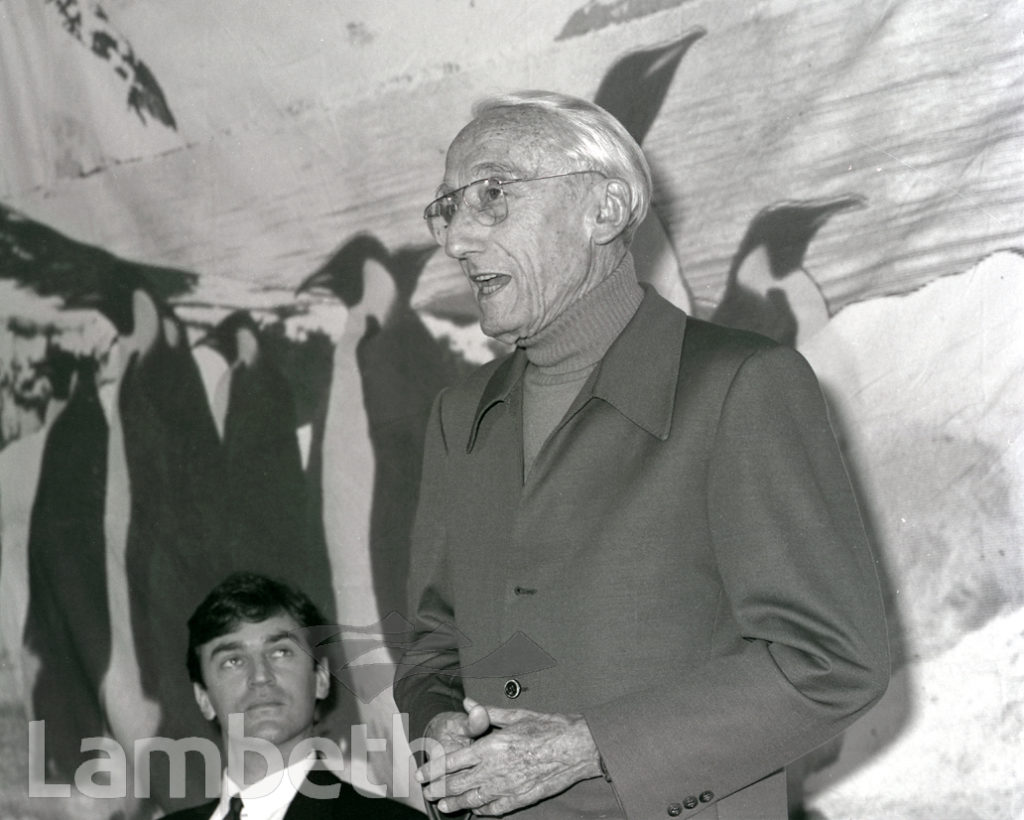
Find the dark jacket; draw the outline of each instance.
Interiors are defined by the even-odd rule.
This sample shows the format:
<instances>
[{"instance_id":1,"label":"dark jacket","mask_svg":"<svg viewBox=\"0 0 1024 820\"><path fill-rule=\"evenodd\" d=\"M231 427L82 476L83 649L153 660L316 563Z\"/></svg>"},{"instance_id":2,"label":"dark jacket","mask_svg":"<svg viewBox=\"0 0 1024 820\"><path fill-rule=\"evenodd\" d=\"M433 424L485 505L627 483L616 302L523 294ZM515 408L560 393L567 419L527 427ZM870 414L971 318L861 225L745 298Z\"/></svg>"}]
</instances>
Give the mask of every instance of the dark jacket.
<instances>
[{"instance_id":1,"label":"dark jacket","mask_svg":"<svg viewBox=\"0 0 1024 820\"><path fill-rule=\"evenodd\" d=\"M343 818L350 820L424 820L424 815L409 806L387 798L365 796L356 791L351 785L340 780L329 771L322 769L312 769L307 776L307 781L318 787L328 787L339 784L339 793L335 798L322 799L304 794L300 790L292 801L283 820L326 820L330 818ZM212 801L204 804L167 815L164 820L209 820L219 801Z\"/></svg>"}]
</instances>

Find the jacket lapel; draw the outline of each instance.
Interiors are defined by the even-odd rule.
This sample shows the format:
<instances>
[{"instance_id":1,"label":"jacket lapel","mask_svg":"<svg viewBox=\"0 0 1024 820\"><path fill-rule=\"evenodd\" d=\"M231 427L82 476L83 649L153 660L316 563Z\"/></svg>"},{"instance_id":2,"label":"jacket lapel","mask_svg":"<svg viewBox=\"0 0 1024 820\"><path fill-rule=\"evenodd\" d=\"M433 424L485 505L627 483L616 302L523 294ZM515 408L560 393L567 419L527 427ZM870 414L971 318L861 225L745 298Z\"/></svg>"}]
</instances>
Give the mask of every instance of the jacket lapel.
<instances>
[{"instance_id":1,"label":"jacket lapel","mask_svg":"<svg viewBox=\"0 0 1024 820\"><path fill-rule=\"evenodd\" d=\"M308 774L306 780L314 786L322 789L339 784L340 790L337 797L332 799L321 799L304 794L301 789L296 795L284 816L284 820L325 820L331 817L338 816L339 812L343 813L348 802L346 790L352 788L341 781L332 772L319 768L314 768Z\"/></svg>"}]
</instances>

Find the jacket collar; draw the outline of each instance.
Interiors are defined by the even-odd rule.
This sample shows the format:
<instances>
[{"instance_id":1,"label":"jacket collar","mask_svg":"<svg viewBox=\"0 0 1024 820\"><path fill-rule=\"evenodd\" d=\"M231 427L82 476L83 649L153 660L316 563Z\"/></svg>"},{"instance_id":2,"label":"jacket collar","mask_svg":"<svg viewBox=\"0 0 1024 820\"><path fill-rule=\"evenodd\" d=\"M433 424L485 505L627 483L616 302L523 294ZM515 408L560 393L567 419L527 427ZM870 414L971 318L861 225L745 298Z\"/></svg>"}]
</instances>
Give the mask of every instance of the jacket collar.
<instances>
[{"instance_id":1,"label":"jacket collar","mask_svg":"<svg viewBox=\"0 0 1024 820\"><path fill-rule=\"evenodd\" d=\"M646 293L636 314L613 344L600 364L591 394L609 403L625 417L652 435L662 440L667 439L671 429L682 353L686 314L664 299L649 285L641 283Z\"/></svg>"},{"instance_id":2,"label":"jacket collar","mask_svg":"<svg viewBox=\"0 0 1024 820\"><path fill-rule=\"evenodd\" d=\"M645 293L637 312L613 343L598 366L596 373L588 382L590 396L606 401L630 421L661 440L667 439L671 429L681 357L686 315L662 297L649 285L641 283ZM498 365L485 386L475 413L466 450L472 451L482 419L494 405L508 402L521 380L527 364L525 351L518 349Z\"/></svg>"},{"instance_id":3,"label":"jacket collar","mask_svg":"<svg viewBox=\"0 0 1024 820\"><path fill-rule=\"evenodd\" d=\"M486 384L475 412L466 449L467 453L472 452L482 418L496 404L509 402L512 393L521 380L528 362L524 350L518 347L513 353L505 358L497 367Z\"/></svg>"}]
</instances>

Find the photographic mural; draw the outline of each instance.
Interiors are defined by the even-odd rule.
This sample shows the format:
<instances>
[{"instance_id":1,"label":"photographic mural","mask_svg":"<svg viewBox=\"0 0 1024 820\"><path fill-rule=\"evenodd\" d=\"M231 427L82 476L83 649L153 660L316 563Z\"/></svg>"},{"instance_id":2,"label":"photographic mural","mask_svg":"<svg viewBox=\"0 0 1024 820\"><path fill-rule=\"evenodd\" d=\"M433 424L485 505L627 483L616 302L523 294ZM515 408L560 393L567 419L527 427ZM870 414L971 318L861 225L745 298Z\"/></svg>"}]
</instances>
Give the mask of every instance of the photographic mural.
<instances>
[{"instance_id":1,"label":"photographic mural","mask_svg":"<svg viewBox=\"0 0 1024 820\"><path fill-rule=\"evenodd\" d=\"M479 333L470 289L426 232L420 214L441 178L445 149L480 96L520 88L548 88L591 98L618 116L649 154L655 179L655 204L634 245L640 275L691 315L758 331L799 349L819 373L879 557L897 674L875 712L790 772L794 818L1013 818L1024 812L1019 740L1024 728L1024 521L1024 350L1019 316L1024 305L1024 6L993 1L932 4L920 0L718 3L708 0L440 0L430 3L104 0L0 0L0 815L23 818L147 818L197 800L203 773L176 795L168 759L154 754L145 797L130 773L122 798L88 798L73 787L84 763L109 754L81 748L81 738L109 738L125 749L149 737L216 737L196 709L184 664L187 614L229 570L250 568L299 584L339 626L329 638L336 693L320 727L347 752L347 778L371 788L396 788L392 756L406 752L389 686L404 627L404 585L425 423L435 394L502 350ZM31 721L44 729L28 752Z\"/></svg>"}]
</instances>

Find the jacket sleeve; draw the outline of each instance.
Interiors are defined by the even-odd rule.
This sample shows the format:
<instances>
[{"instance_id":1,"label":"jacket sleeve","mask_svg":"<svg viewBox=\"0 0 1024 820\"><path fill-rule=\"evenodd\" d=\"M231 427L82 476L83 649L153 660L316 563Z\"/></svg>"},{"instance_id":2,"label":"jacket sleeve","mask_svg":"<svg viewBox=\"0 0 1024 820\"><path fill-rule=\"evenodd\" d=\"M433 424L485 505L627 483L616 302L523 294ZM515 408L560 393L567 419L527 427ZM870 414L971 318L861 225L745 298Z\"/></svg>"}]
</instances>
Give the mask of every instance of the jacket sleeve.
<instances>
[{"instance_id":1,"label":"jacket sleeve","mask_svg":"<svg viewBox=\"0 0 1024 820\"><path fill-rule=\"evenodd\" d=\"M693 795L703 795L699 809L771 774L839 733L883 694L889 679L888 641L876 567L816 378L804 359L791 348L775 347L752 352L738 368L722 404L708 469L706 521L726 604L743 638L727 651L710 651L708 661L681 670L674 683L584 711L621 803L630 817L664 816L666 805Z\"/></svg>"},{"instance_id":2,"label":"jacket sleeve","mask_svg":"<svg viewBox=\"0 0 1024 820\"><path fill-rule=\"evenodd\" d=\"M454 613L446 572L446 544L444 520L446 445L442 421L443 391L435 400L428 423L417 513L413 527L407 602L412 628L406 648L396 670L394 696L400 711L409 715L409 739L422 738L426 726L435 715L444 711L462 711L463 688L457 673L459 663L458 634L454 627Z\"/></svg>"}]
</instances>

